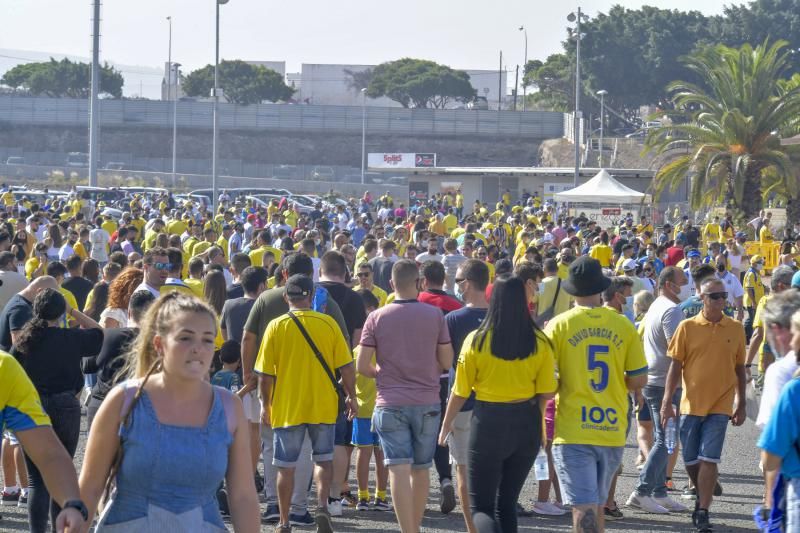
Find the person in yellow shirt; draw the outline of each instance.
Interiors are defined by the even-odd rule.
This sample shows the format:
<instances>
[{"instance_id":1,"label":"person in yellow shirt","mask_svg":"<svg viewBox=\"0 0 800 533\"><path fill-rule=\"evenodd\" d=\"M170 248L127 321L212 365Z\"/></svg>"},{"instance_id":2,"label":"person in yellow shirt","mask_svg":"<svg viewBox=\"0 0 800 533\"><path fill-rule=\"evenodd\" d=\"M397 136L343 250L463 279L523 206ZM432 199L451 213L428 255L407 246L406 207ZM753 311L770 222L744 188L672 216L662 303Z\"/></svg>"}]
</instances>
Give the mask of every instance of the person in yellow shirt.
<instances>
[{"instance_id":1,"label":"person in yellow shirt","mask_svg":"<svg viewBox=\"0 0 800 533\"><path fill-rule=\"evenodd\" d=\"M558 277L563 280L567 280L569 276L569 268L571 264L575 261L575 254L573 249L566 247L561 249L561 251L558 257L559 261L558 266Z\"/></svg>"},{"instance_id":2,"label":"person in yellow shirt","mask_svg":"<svg viewBox=\"0 0 800 533\"><path fill-rule=\"evenodd\" d=\"M165 231L165 224L163 220L157 217L153 223L150 229L146 230L146 234L144 238L142 247L144 252L148 251L151 248L155 247L158 235Z\"/></svg>"},{"instance_id":3,"label":"person in yellow shirt","mask_svg":"<svg viewBox=\"0 0 800 533\"><path fill-rule=\"evenodd\" d=\"M759 239L761 244L771 243L775 240L769 226L770 220L769 218L764 218L762 226L759 231Z\"/></svg>"},{"instance_id":4,"label":"person in yellow shirt","mask_svg":"<svg viewBox=\"0 0 800 533\"><path fill-rule=\"evenodd\" d=\"M141 242L145 237L145 233L144 229L146 225L146 221L141 218L140 210L134 210L132 218L130 223L137 228L137 242Z\"/></svg>"},{"instance_id":5,"label":"person in yellow shirt","mask_svg":"<svg viewBox=\"0 0 800 533\"><path fill-rule=\"evenodd\" d=\"M640 222L636 228L639 235L646 233L644 232L649 232L652 234L654 230L653 226L648 220L646 216L640 216Z\"/></svg>"},{"instance_id":6,"label":"person in yellow shirt","mask_svg":"<svg viewBox=\"0 0 800 533\"><path fill-rule=\"evenodd\" d=\"M764 266L764 258L759 255L753 255L750 260L750 267L746 272L742 283L744 290L743 305L747 313L747 316L744 321L745 334L748 343L752 334L756 308L764 295L765 289L761 276Z\"/></svg>"},{"instance_id":7,"label":"person in yellow shirt","mask_svg":"<svg viewBox=\"0 0 800 533\"><path fill-rule=\"evenodd\" d=\"M45 275L48 263L47 254L47 244L41 242L36 244L35 248L31 256L25 263L25 276L31 281L38 277Z\"/></svg>"},{"instance_id":8,"label":"person in yellow shirt","mask_svg":"<svg viewBox=\"0 0 800 533\"><path fill-rule=\"evenodd\" d=\"M101 226L103 230L104 230L110 235L117 231L118 227L117 223L114 221L110 215L104 215L104 220Z\"/></svg>"},{"instance_id":9,"label":"person in yellow shirt","mask_svg":"<svg viewBox=\"0 0 800 533\"><path fill-rule=\"evenodd\" d=\"M252 265L255 266L259 266L263 265L263 255L268 251L272 253L276 262L281 263L282 252L276 248L271 246L272 241L268 230L264 229L259 232L257 238L257 243L259 247L254 250L251 250L248 255L250 256Z\"/></svg>"},{"instance_id":10,"label":"person in yellow shirt","mask_svg":"<svg viewBox=\"0 0 800 533\"><path fill-rule=\"evenodd\" d=\"M511 204L511 199L512 201L510 190L506 189L504 193L502 195L502 203L505 208L509 208Z\"/></svg>"},{"instance_id":11,"label":"person in yellow shirt","mask_svg":"<svg viewBox=\"0 0 800 533\"><path fill-rule=\"evenodd\" d=\"M9 189L5 191L0 196L0 200L2 200L4 206L9 207L13 206L15 202L15 198L13 192Z\"/></svg>"},{"instance_id":12,"label":"person in yellow shirt","mask_svg":"<svg viewBox=\"0 0 800 533\"><path fill-rule=\"evenodd\" d=\"M458 227L458 219L454 213L453 208L449 208L447 211L447 215L444 216L443 221L445 228L446 235L451 235Z\"/></svg>"},{"instance_id":13,"label":"person in yellow shirt","mask_svg":"<svg viewBox=\"0 0 800 533\"><path fill-rule=\"evenodd\" d=\"M622 246L621 252L622 252L615 266L615 270L616 275L624 275L623 267L624 262L633 257L634 248L632 244L626 244Z\"/></svg>"},{"instance_id":14,"label":"person in yellow shirt","mask_svg":"<svg viewBox=\"0 0 800 533\"><path fill-rule=\"evenodd\" d=\"M568 475L560 476L562 496L565 504L571 505L574 528L602 530L602 518L610 486L622 460L628 426L629 392L642 388L647 382L648 366L640 339L632 322L614 309L602 306L602 293L611 286L612 280L603 275L600 262L583 255L570 265L569 276L562 284L562 288L575 298L576 306L550 320L544 330L551 342L559 377L558 393L556 397L556 421L553 454L558 471Z\"/></svg>"},{"instance_id":15,"label":"person in yellow shirt","mask_svg":"<svg viewBox=\"0 0 800 533\"><path fill-rule=\"evenodd\" d=\"M447 227L443 220L441 213L437 213L434 220L430 223L429 227L429 231L433 234L439 237L443 237L447 235Z\"/></svg>"},{"instance_id":16,"label":"person in yellow shirt","mask_svg":"<svg viewBox=\"0 0 800 533\"><path fill-rule=\"evenodd\" d=\"M79 256L82 260L86 260L88 258L89 238L90 231L87 227L83 226L79 232L79 239L73 247L75 254Z\"/></svg>"},{"instance_id":17,"label":"person in yellow shirt","mask_svg":"<svg viewBox=\"0 0 800 533\"><path fill-rule=\"evenodd\" d=\"M274 463L278 466L278 483L281 488L294 485L294 469L301 451L302 437L307 431L316 436L312 439L313 457L320 468L328 472L317 478L331 477L334 442L334 428L339 412L339 387L333 373L339 371L346 396L345 405L349 420L357 416L357 404L355 387L355 369L351 352L336 322L327 315L310 310L315 286L310 276L298 274L290 277L284 288L284 298L289 305L289 312L271 321L268 325L259 349L254 369L258 376L261 403L262 423L273 428L275 443ZM279 492L280 524L285 524L288 528L291 490ZM331 485L319 481L317 489L321 509L326 509ZM312 349L305 335L313 340L316 350Z\"/></svg>"},{"instance_id":18,"label":"person in yellow shirt","mask_svg":"<svg viewBox=\"0 0 800 533\"><path fill-rule=\"evenodd\" d=\"M591 248L588 255L593 258L599 261L603 268L611 268L613 259L613 250L609 245L609 237L607 232L603 231L597 239L598 242Z\"/></svg>"},{"instance_id":19,"label":"person in yellow shirt","mask_svg":"<svg viewBox=\"0 0 800 533\"><path fill-rule=\"evenodd\" d=\"M512 262L515 265L525 257L525 254L532 239L532 234L526 231L520 232L518 243L516 247Z\"/></svg>"},{"instance_id":20,"label":"person in yellow shirt","mask_svg":"<svg viewBox=\"0 0 800 533\"><path fill-rule=\"evenodd\" d=\"M464 198L463 194L460 189L456 191L455 200L455 214L460 221L463 217Z\"/></svg>"},{"instance_id":21,"label":"person in yellow shirt","mask_svg":"<svg viewBox=\"0 0 800 533\"><path fill-rule=\"evenodd\" d=\"M168 222L166 228L168 234L173 235L182 235L189 228L185 220L176 215L176 217Z\"/></svg>"},{"instance_id":22,"label":"person in yellow shirt","mask_svg":"<svg viewBox=\"0 0 800 533\"><path fill-rule=\"evenodd\" d=\"M358 291L362 289L370 291L378 301L378 307L383 307L386 303L388 295L383 289L374 284L372 267L368 262L364 262L359 265L357 272L358 283L353 288L354 291Z\"/></svg>"},{"instance_id":23,"label":"person in yellow shirt","mask_svg":"<svg viewBox=\"0 0 800 533\"><path fill-rule=\"evenodd\" d=\"M226 261L230 260L228 259L228 241L233 231L231 226L225 223L222 227L222 232L216 242L216 245L221 248Z\"/></svg>"},{"instance_id":24,"label":"person in yellow shirt","mask_svg":"<svg viewBox=\"0 0 800 533\"><path fill-rule=\"evenodd\" d=\"M203 233L204 233L204 240L199 242L195 243L189 251L192 257L196 257L204 252L213 245L215 244L217 234L213 228L206 228Z\"/></svg>"},{"instance_id":25,"label":"person in yellow shirt","mask_svg":"<svg viewBox=\"0 0 800 533\"><path fill-rule=\"evenodd\" d=\"M708 223L703 227L702 234L702 238L707 248L712 242L722 242L722 233L719 222L719 217L715 216L712 221Z\"/></svg>"},{"instance_id":26,"label":"person in yellow shirt","mask_svg":"<svg viewBox=\"0 0 800 533\"><path fill-rule=\"evenodd\" d=\"M189 287L194 295L203 300L205 287L203 279L203 275L204 263L202 259L195 257L189 261L189 277L183 280L184 284Z\"/></svg>"}]
</instances>

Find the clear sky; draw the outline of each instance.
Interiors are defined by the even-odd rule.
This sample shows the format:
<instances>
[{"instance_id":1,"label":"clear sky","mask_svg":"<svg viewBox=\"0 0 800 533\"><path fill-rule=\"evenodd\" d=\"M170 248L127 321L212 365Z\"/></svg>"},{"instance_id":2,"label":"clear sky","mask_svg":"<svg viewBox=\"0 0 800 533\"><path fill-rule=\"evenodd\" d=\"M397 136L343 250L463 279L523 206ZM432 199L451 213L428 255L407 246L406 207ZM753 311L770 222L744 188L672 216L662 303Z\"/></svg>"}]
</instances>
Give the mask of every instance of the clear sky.
<instances>
[{"instance_id":1,"label":"clear sky","mask_svg":"<svg viewBox=\"0 0 800 533\"><path fill-rule=\"evenodd\" d=\"M506 0L496 1L406 0L398 2L355 0L312 0L275 2L264 0L231 0L221 8L221 58L228 59L287 61L287 72L298 72L302 63L374 64L403 57L431 59L460 69L497 69L500 49L510 70L523 63L524 42L521 24L528 30L528 58L542 58L560 49L567 25L566 15L576 7L557 0ZM173 60L182 63L184 72L214 61L214 0L106 0L102 7L101 58L118 64L160 67L167 61L169 15L173 16ZM0 49L26 50L90 57L91 35L91 0L0 0ZM707 14L719 14L728 0L653 0L646 2L631 0L584 0L583 10L590 16L607 11L614 3L636 8L644 4L679 10L697 9Z\"/></svg>"}]
</instances>

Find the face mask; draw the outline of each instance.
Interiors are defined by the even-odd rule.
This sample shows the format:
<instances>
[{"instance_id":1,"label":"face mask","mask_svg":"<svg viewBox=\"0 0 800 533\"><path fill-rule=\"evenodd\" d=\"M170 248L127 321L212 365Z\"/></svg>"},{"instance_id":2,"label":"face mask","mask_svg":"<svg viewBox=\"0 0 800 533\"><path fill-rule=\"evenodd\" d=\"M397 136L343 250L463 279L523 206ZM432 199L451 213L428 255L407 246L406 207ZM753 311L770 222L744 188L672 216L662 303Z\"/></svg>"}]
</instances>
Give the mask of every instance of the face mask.
<instances>
[{"instance_id":1,"label":"face mask","mask_svg":"<svg viewBox=\"0 0 800 533\"><path fill-rule=\"evenodd\" d=\"M655 251L653 250L647 250L646 255L650 258L654 257L655 253Z\"/></svg>"},{"instance_id":2,"label":"face mask","mask_svg":"<svg viewBox=\"0 0 800 533\"><path fill-rule=\"evenodd\" d=\"M760 271L762 270L764 265L760 263L758 263L754 265L755 270Z\"/></svg>"},{"instance_id":3,"label":"face mask","mask_svg":"<svg viewBox=\"0 0 800 533\"><path fill-rule=\"evenodd\" d=\"M455 296L459 301L463 303L464 301L464 294L460 286L460 284L456 284L455 289Z\"/></svg>"},{"instance_id":4,"label":"face mask","mask_svg":"<svg viewBox=\"0 0 800 533\"><path fill-rule=\"evenodd\" d=\"M686 285L680 286L680 291L679 289L678 297L680 301L684 301L689 300L687 299L691 297L691 289L689 285L688 284Z\"/></svg>"},{"instance_id":5,"label":"face mask","mask_svg":"<svg viewBox=\"0 0 800 533\"><path fill-rule=\"evenodd\" d=\"M634 298L633 296L626 296L625 299L624 310L627 312L632 312L633 308Z\"/></svg>"},{"instance_id":6,"label":"face mask","mask_svg":"<svg viewBox=\"0 0 800 533\"><path fill-rule=\"evenodd\" d=\"M726 265L724 264L718 264L717 267L717 271L720 273L724 273L726 270Z\"/></svg>"}]
</instances>

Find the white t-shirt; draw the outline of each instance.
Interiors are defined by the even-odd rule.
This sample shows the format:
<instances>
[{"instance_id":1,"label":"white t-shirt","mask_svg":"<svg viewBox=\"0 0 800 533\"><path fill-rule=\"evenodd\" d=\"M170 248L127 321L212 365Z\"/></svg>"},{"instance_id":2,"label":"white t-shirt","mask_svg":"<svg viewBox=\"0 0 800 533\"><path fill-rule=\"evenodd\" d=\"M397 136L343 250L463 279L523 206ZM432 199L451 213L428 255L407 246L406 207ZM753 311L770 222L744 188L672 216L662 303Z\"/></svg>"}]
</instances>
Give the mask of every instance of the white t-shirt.
<instances>
[{"instance_id":1,"label":"white t-shirt","mask_svg":"<svg viewBox=\"0 0 800 533\"><path fill-rule=\"evenodd\" d=\"M721 278L718 273L717 277L724 283L728 296L727 300L730 305L735 307L736 303L736 299L743 297L744 291L740 281L739 281L738 277L726 271L725 275Z\"/></svg>"},{"instance_id":2,"label":"white t-shirt","mask_svg":"<svg viewBox=\"0 0 800 533\"><path fill-rule=\"evenodd\" d=\"M438 254L431 254L428 252L424 252L417 255L415 259L417 263L422 264L428 261L434 261L443 262L443 256Z\"/></svg>"},{"instance_id":3,"label":"white t-shirt","mask_svg":"<svg viewBox=\"0 0 800 533\"><path fill-rule=\"evenodd\" d=\"M757 418L755 424L759 429L763 429L767 424L774 409L785 386L792 378L794 374L800 367L797 363L794 351L790 351L767 368L765 375L761 401Z\"/></svg>"},{"instance_id":4,"label":"white t-shirt","mask_svg":"<svg viewBox=\"0 0 800 533\"><path fill-rule=\"evenodd\" d=\"M69 243L65 243L59 250L58 257L59 261L65 262L68 258L75 254L74 249Z\"/></svg>"},{"instance_id":5,"label":"white t-shirt","mask_svg":"<svg viewBox=\"0 0 800 533\"><path fill-rule=\"evenodd\" d=\"M110 236L107 231L101 228L96 228L90 231L89 238L91 245L90 257L100 263L104 263L108 261L108 244L110 240Z\"/></svg>"}]
</instances>

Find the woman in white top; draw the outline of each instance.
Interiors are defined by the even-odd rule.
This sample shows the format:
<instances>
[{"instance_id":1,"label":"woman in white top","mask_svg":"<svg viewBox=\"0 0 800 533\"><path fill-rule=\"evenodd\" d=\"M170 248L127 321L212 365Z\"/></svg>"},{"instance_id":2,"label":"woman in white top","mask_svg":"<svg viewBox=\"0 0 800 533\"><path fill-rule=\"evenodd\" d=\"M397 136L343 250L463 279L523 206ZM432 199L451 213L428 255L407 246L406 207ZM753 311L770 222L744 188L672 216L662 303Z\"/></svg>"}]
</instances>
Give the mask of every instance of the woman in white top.
<instances>
[{"instance_id":1,"label":"woman in white top","mask_svg":"<svg viewBox=\"0 0 800 533\"><path fill-rule=\"evenodd\" d=\"M100 316L100 325L104 328L120 328L127 327L128 311L128 306L131 296L136 289L142 282L144 275L142 269L132 268L128 268L121 273L112 282L109 288L108 303L107 307L103 311Z\"/></svg>"},{"instance_id":2,"label":"woman in white top","mask_svg":"<svg viewBox=\"0 0 800 533\"><path fill-rule=\"evenodd\" d=\"M108 262L108 244L110 241L110 236L107 231L102 228L103 218L98 216L95 220L95 228L90 231L89 238L91 245L90 257L96 260L102 266Z\"/></svg>"}]
</instances>

